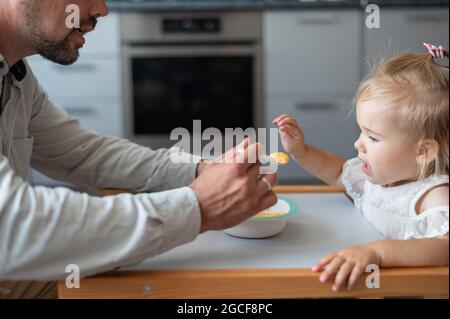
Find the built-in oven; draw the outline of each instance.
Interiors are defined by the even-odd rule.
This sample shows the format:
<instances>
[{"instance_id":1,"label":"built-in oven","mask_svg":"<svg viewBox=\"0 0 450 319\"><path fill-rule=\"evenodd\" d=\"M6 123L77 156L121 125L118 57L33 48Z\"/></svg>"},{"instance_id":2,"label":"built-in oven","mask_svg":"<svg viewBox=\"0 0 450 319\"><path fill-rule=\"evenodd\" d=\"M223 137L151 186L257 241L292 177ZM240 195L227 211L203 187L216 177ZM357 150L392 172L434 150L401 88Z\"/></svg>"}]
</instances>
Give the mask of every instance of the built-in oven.
<instances>
[{"instance_id":1,"label":"built-in oven","mask_svg":"<svg viewBox=\"0 0 450 319\"><path fill-rule=\"evenodd\" d=\"M226 128L257 128L262 124L261 87L261 13L245 12L234 13L127 13L122 15L122 35L123 63L125 83L124 92L124 127L126 137L135 142L155 148L172 146L176 141L169 140L172 130L181 127L192 133L194 120L201 120L202 130L213 126L224 133Z\"/></svg>"}]
</instances>

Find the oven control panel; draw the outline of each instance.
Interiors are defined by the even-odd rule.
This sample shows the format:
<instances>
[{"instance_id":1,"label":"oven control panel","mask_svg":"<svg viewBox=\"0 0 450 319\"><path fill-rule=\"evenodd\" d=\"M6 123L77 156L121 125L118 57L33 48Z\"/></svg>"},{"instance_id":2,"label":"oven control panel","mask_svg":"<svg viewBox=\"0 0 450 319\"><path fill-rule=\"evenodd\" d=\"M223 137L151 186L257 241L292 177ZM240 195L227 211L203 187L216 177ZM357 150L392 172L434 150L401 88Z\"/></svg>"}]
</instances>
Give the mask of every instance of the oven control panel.
<instances>
[{"instance_id":1,"label":"oven control panel","mask_svg":"<svg viewBox=\"0 0 450 319\"><path fill-rule=\"evenodd\" d=\"M217 33L221 31L221 22L219 18L181 18L179 19L167 18L162 20L163 33Z\"/></svg>"}]
</instances>

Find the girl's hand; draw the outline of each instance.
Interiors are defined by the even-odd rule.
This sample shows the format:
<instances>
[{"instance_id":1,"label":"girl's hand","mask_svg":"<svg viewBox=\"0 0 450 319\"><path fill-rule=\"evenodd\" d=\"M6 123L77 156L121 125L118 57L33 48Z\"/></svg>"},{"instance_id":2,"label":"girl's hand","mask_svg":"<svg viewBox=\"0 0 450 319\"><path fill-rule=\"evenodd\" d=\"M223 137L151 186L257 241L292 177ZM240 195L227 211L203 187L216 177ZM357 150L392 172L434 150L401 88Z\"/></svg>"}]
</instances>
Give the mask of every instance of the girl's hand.
<instances>
[{"instance_id":1,"label":"girl's hand","mask_svg":"<svg viewBox=\"0 0 450 319\"><path fill-rule=\"evenodd\" d=\"M365 272L367 266L372 264L381 265L381 258L376 250L371 245L359 246L351 247L329 255L325 257L311 269L316 272L323 271L319 279L322 283L334 279L332 290L336 292L345 287L348 290L352 289L355 283Z\"/></svg>"},{"instance_id":2,"label":"girl's hand","mask_svg":"<svg viewBox=\"0 0 450 319\"><path fill-rule=\"evenodd\" d=\"M441 58L448 57L448 51L447 51L441 46L438 47L432 44L427 43L423 43L424 45L428 50L431 55L435 58Z\"/></svg>"},{"instance_id":3,"label":"girl's hand","mask_svg":"<svg viewBox=\"0 0 450 319\"><path fill-rule=\"evenodd\" d=\"M287 115L283 114L275 119L272 123L279 127L279 130L283 147L290 155L297 158L304 154L306 150L306 147L304 143L304 135L297 122L292 116Z\"/></svg>"}]
</instances>

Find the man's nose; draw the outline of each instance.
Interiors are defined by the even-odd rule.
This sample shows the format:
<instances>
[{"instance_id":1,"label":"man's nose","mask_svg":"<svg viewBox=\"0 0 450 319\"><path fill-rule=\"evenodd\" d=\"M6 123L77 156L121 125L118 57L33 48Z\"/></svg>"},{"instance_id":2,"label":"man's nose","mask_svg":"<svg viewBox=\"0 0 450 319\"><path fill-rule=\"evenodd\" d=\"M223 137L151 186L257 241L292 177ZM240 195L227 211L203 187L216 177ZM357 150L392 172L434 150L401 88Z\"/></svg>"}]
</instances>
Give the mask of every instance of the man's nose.
<instances>
[{"instance_id":1,"label":"man's nose","mask_svg":"<svg viewBox=\"0 0 450 319\"><path fill-rule=\"evenodd\" d=\"M99 17L104 17L108 15L109 14L109 10L106 4L105 0L95 0L97 1L93 1L93 4L90 10L90 16L98 18Z\"/></svg>"}]
</instances>

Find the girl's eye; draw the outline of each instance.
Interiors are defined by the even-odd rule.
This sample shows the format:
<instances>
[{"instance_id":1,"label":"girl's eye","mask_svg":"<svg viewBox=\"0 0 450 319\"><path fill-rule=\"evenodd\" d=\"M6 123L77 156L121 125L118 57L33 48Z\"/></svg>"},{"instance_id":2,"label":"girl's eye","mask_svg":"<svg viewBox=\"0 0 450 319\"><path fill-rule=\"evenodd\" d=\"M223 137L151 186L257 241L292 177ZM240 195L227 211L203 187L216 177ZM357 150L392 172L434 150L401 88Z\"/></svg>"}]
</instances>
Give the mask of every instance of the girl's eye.
<instances>
[{"instance_id":1,"label":"girl's eye","mask_svg":"<svg viewBox=\"0 0 450 319\"><path fill-rule=\"evenodd\" d=\"M374 142L377 142L380 141L375 138L371 136L369 136L369 139Z\"/></svg>"}]
</instances>

